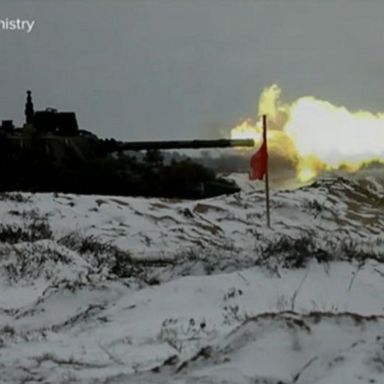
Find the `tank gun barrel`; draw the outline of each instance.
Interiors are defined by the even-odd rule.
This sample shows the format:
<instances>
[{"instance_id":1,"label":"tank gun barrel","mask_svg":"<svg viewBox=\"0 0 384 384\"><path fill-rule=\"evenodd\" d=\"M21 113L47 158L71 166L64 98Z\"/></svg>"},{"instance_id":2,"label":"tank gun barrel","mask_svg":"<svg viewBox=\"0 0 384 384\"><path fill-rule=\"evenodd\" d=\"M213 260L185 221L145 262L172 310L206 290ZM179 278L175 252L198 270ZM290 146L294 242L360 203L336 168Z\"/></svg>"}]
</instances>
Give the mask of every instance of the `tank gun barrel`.
<instances>
[{"instance_id":1,"label":"tank gun barrel","mask_svg":"<svg viewBox=\"0 0 384 384\"><path fill-rule=\"evenodd\" d=\"M127 150L136 151L142 150L167 149L189 149L212 148L244 147L252 147L256 144L253 139L215 139L213 140L189 140L157 141L146 141L124 142L117 141L114 146L116 151L123 151Z\"/></svg>"}]
</instances>

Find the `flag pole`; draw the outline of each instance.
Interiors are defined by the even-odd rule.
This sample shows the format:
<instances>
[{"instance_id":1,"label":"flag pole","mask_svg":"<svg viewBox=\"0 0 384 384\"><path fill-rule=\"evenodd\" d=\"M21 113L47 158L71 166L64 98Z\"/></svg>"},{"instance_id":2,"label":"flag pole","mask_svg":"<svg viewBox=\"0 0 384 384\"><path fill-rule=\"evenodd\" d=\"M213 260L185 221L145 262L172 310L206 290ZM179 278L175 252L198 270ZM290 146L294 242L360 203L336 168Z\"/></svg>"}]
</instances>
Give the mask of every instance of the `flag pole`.
<instances>
[{"instance_id":1,"label":"flag pole","mask_svg":"<svg viewBox=\"0 0 384 384\"><path fill-rule=\"evenodd\" d=\"M265 185L266 205L267 227L271 229L270 220L270 209L269 188L269 181L268 162L268 158L267 156L266 166L265 181ZM262 116L263 126L263 140L265 144L267 153L268 155L267 140L267 117L265 114Z\"/></svg>"}]
</instances>

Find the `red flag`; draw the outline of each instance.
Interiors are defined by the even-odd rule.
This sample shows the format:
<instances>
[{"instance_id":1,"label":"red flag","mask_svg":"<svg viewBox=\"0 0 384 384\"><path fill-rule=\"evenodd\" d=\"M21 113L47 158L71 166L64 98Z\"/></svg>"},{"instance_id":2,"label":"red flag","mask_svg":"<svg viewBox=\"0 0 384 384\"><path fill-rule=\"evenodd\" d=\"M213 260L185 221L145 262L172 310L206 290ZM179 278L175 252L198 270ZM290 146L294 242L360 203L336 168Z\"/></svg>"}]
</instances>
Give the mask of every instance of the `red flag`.
<instances>
[{"instance_id":1,"label":"red flag","mask_svg":"<svg viewBox=\"0 0 384 384\"><path fill-rule=\"evenodd\" d=\"M249 180L253 180L257 179L262 180L267 171L267 167L268 157L266 141L264 140L261 146L255 154L251 157L250 161L250 165Z\"/></svg>"}]
</instances>

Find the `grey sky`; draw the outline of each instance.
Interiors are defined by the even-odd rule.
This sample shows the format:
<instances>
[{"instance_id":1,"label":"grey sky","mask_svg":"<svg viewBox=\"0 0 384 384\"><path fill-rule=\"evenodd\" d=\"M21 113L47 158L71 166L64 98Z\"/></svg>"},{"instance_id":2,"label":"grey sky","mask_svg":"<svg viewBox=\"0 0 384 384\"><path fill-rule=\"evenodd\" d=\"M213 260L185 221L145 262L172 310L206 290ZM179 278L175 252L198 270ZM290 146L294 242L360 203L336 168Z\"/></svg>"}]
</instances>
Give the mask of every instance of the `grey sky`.
<instances>
[{"instance_id":1,"label":"grey sky","mask_svg":"<svg viewBox=\"0 0 384 384\"><path fill-rule=\"evenodd\" d=\"M125 140L215 137L246 117L255 117L258 98L262 88L275 82L282 86L284 94L289 100L309 94L355 109L364 108L375 111L384 110L384 2L371 0L268 0L103 0L0 0L0 18L36 19L32 33L0 31L0 117L22 123L25 89L33 89L35 108L56 107L61 110L76 110L81 128L90 130L103 137L114 137Z\"/></svg>"}]
</instances>

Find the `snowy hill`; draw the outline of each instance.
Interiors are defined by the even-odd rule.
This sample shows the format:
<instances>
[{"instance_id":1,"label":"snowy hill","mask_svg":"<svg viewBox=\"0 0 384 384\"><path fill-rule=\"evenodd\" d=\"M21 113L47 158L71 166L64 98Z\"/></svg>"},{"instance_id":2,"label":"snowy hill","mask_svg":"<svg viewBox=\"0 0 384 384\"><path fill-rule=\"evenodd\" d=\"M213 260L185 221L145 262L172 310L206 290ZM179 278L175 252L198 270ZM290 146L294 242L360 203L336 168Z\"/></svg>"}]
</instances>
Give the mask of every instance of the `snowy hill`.
<instances>
[{"instance_id":1,"label":"snowy hill","mask_svg":"<svg viewBox=\"0 0 384 384\"><path fill-rule=\"evenodd\" d=\"M12 193L0 195L0 382L119 383L382 383L384 375L384 307L383 184L379 177L369 175L361 178L329 177L297 190L273 190L271 196L272 229L266 229L263 187L246 188L239 194L195 201L119 197Z\"/></svg>"}]
</instances>

